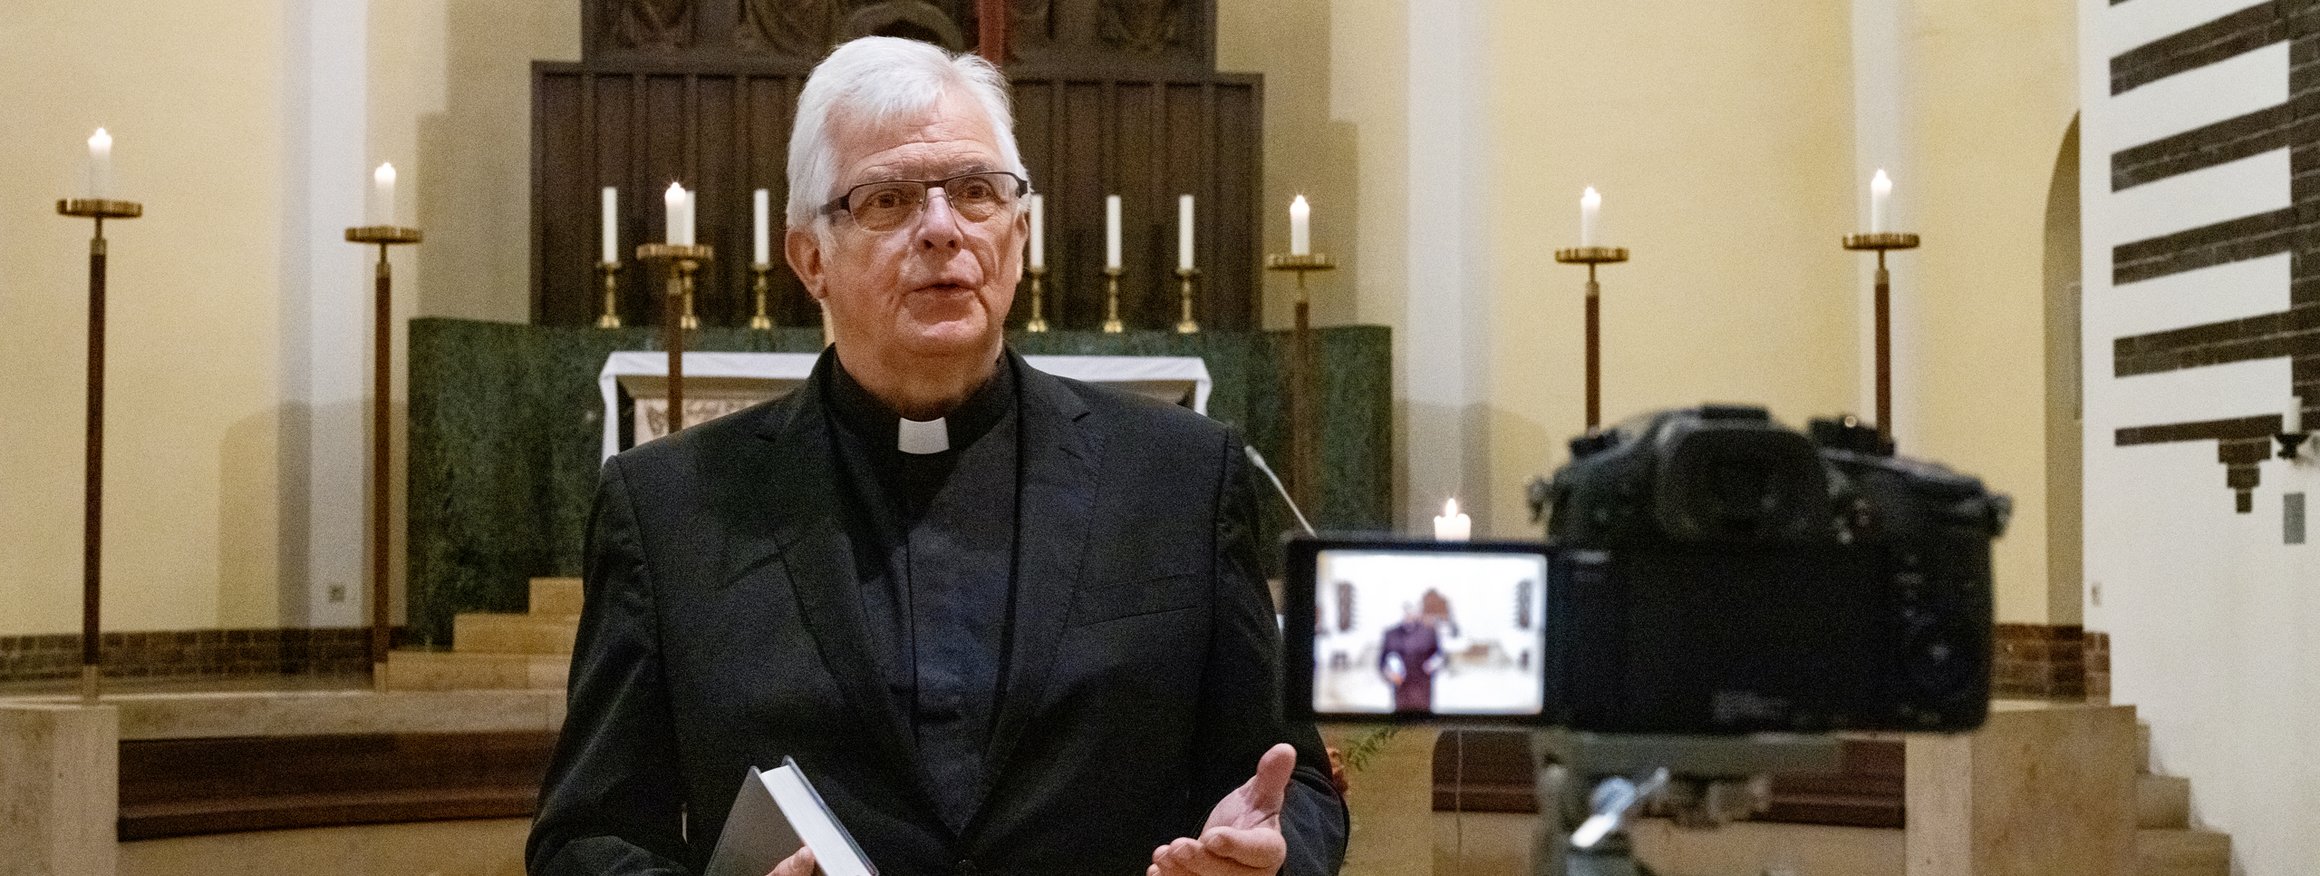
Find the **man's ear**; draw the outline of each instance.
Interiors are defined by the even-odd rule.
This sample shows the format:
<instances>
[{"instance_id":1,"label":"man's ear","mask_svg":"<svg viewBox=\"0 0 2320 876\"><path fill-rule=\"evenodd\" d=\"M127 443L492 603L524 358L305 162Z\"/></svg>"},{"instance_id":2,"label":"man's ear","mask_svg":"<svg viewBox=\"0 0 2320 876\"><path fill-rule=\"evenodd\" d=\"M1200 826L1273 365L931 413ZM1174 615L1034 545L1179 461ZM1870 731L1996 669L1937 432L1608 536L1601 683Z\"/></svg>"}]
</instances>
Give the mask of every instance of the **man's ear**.
<instances>
[{"instance_id":1,"label":"man's ear","mask_svg":"<svg viewBox=\"0 0 2320 876\"><path fill-rule=\"evenodd\" d=\"M820 240L808 228L792 228L786 230L784 244L786 259L810 296L819 301L825 297L824 277L826 263Z\"/></svg>"}]
</instances>

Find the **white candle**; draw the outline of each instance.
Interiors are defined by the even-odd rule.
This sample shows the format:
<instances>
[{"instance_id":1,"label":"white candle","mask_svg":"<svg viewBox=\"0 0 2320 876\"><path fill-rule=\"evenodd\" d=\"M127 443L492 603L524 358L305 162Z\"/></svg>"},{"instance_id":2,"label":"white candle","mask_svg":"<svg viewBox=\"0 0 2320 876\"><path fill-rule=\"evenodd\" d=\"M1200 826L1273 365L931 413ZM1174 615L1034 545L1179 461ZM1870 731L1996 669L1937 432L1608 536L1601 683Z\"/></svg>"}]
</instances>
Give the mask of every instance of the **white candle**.
<instances>
[{"instance_id":1,"label":"white candle","mask_svg":"<svg viewBox=\"0 0 2320 876\"><path fill-rule=\"evenodd\" d=\"M601 262L609 264L618 262L617 242L618 212L617 208L618 196L617 187L604 187L601 191Z\"/></svg>"},{"instance_id":2,"label":"white candle","mask_svg":"<svg viewBox=\"0 0 2320 876\"><path fill-rule=\"evenodd\" d=\"M697 245L697 190L687 189L685 193L684 216L684 244L688 246Z\"/></svg>"},{"instance_id":3,"label":"white candle","mask_svg":"<svg viewBox=\"0 0 2320 876\"><path fill-rule=\"evenodd\" d=\"M1106 269L1120 269L1122 264L1121 198L1117 195L1107 195L1105 204L1106 216Z\"/></svg>"},{"instance_id":4,"label":"white candle","mask_svg":"<svg viewBox=\"0 0 2320 876\"><path fill-rule=\"evenodd\" d=\"M1594 187L1590 186L1585 188L1580 203L1581 211L1580 215L1579 246L1584 247L1592 247L1596 245L1596 239L1598 235L1602 197Z\"/></svg>"},{"instance_id":5,"label":"white candle","mask_svg":"<svg viewBox=\"0 0 2320 876\"><path fill-rule=\"evenodd\" d=\"M1435 539L1445 541L1467 541L1471 539L1471 516L1459 512L1455 497L1446 501L1443 515L1434 517Z\"/></svg>"},{"instance_id":6,"label":"white candle","mask_svg":"<svg viewBox=\"0 0 2320 876\"><path fill-rule=\"evenodd\" d=\"M1882 233L1886 231L1890 198L1892 190L1892 180L1881 167L1876 172L1871 182L1869 229L1870 233Z\"/></svg>"},{"instance_id":7,"label":"white candle","mask_svg":"<svg viewBox=\"0 0 2320 876\"><path fill-rule=\"evenodd\" d=\"M1310 207L1303 195L1296 195L1289 209L1290 221L1290 255L1295 256L1306 256L1311 254L1310 215Z\"/></svg>"},{"instance_id":8,"label":"white candle","mask_svg":"<svg viewBox=\"0 0 2320 876\"><path fill-rule=\"evenodd\" d=\"M1045 270L1044 247L1044 196L1036 192L1028 195L1030 215L1029 248L1029 267L1035 270Z\"/></svg>"},{"instance_id":9,"label":"white candle","mask_svg":"<svg viewBox=\"0 0 2320 876\"><path fill-rule=\"evenodd\" d=\"M1189 194L1182 194L1179 199L1179 252L1178 267L1180 271L1191 271L1194 266L1194 197Z\"/></svg>"},{"instance_id":10,"label":"white candle","mask_svg":"<svg viewBox=\"0 0 2320 876\"><path fill-rule=\"evenodd\" d=\"M397 181L397 172L391 163L383 163L375 169L373 176L373 196L371 204L371 226L390 226L395 224L395 192Z\"/></svg>"},{"instance_id":11,"label":"white candle","mask_svg":"<svg viewBox=\"0 0 2320 876\"><path fill-rule=\"evenodd\" d=\"M99 128L87 141L89 152L85 197L93 199L109 199L111 192L111 160L112 138L104 128Z\"/></svg>"},{"instance_id":12,"label":"white candle","mask_svg":"<svg viewBox=\"0 0 2320 876\"><path fill-rule=\"evenodd\" d=\"M2299 396L2292 396L2289 404L2283 413L2282 422L2282 432L2288 434L2300 434L2304 432L2302 420L2303 399Z\"/></svg>"},{"instance_id":13,"label":"white candle","mask_svg":"<svg viewBox=\"0 0 2320 876\"><path fill-rule=\"evenodd\" d=\"M770 265L770 235L769 212L770 197L767 189L760 188L753 191L753 210L754 216L753 239L754 265Z\"/></svg>"},{"instance_id":14,"label":"white candle","mask_svg":"<svg viewBox=\"0 0 2320 876\"><path fill-rule=\"evenodd\" d=\"M687 199L685 191L680 184L673 182L664 194L664 243L675 245L683 243L684 231L683 225Z\"/></svg>"}]
</instances>

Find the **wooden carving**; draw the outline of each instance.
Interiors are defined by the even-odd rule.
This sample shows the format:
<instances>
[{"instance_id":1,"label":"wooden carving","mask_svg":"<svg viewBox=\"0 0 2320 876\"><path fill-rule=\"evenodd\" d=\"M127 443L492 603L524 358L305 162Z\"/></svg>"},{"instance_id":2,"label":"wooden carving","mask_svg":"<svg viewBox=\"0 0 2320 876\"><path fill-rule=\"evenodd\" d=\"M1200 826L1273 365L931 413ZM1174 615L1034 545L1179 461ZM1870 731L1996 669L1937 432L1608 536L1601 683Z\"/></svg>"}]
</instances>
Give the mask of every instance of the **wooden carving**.
<instances>
[{"instance_id":1,"label":"wooden carving","mask_svg":"<svg viewBox=\"0 0 2320 876\"><path fill-rule=\"evenodd\" d=\"M691 46L698 0L606 0L606 14L612 26L613 41L621 48L674 50Z\"/></svg>"},{"instance_id":2,"label":"wooden carving","mask_svg":"<svg viewBox=\"0 0 2320 876\"><path fill-rule=\"evenodd\" d=\"M745 48L766 50L778 55L801 58L818 58L836 44L842 13L838 0L741 0L740 22L736 32L736 41Z\"/></svg>"},{"instance_id":3,"label":"wooden carving","mask_svg":"<svg viewBox=\"0 0 2320 876\"><path fill-rule=\"evenodd\" d=\"M1138 55L1161 55L1174 53L1187 46L1190 27L1190 7L1182 0L1102 0L1099 37L1108 49Z\"/></svg>"}]
</instances>

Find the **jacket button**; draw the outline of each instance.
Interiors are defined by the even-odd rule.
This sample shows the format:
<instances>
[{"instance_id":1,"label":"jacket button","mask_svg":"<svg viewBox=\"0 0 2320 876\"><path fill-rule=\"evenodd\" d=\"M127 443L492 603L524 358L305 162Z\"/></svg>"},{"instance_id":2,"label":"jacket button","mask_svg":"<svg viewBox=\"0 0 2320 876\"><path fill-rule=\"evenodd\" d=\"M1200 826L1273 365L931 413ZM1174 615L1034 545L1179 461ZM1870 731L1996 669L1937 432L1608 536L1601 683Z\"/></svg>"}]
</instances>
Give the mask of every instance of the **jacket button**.
<instances>
[{"instance_id":1,"label":"jacket button","mask_svg":"<svg viewBox=\"0 0 2320 876\"><path fill-rule=\"evenodd\" d=\"M964 876L969 876L979 871L972 859L961 858L954 866L954 873Z\"/></svg>"}]
</instances>

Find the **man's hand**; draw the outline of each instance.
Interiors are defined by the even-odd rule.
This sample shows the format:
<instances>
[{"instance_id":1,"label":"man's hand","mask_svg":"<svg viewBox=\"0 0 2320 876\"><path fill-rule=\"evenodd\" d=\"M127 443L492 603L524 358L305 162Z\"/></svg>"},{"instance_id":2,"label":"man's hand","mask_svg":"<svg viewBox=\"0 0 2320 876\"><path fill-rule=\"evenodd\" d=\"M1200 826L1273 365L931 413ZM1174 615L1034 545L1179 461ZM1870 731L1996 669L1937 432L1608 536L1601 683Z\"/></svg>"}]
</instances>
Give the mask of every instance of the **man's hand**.
<instances>
[{"instance_id":1,"label":"man's hand","mask_svg":"<svg viewBox=\"0 0 2320 876\"><path fill-rule=\"evenodd\" d=\"M1296 762L1295 748L1285 743L1275 745L1261 757L1254 777L1221 799L1211 813L1198 839L1182 838L1156 849L1146 876L1275 876L1286 859L1286 844L1280 829L1280 816L1287 785Z\"/></svg>"},{"instance_id":2,"label":"man's hand","mask_svg":"<svg viewBox=\"0 0 2320 876\"><path fill-rule=\"evenodd\" d=\"M813 876L816 872L816 861L810 849L802 848L776 865L767 876Z\"/></svg>"}]
</instances>

